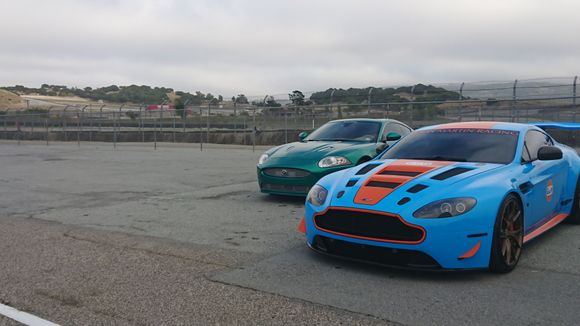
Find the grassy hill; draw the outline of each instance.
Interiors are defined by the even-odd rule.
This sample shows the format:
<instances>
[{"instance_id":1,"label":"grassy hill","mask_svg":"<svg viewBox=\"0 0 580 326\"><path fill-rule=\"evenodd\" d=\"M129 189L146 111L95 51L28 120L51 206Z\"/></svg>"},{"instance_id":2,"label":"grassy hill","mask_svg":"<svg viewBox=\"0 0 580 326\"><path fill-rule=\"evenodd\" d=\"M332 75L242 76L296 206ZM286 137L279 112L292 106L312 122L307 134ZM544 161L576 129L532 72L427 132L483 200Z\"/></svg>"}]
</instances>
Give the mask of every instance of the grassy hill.
<instances>
[{"instance_id":1,"label":"grassy hill","mask_svg":"<svg viewBox=\"0 0 580 326\"><path fill-rule=\"evenodd\" d=\"M5 90L0 89L0 106L5 107L16 107L20 106L24 103L23 102L19 95Z\"/></svg>"}]
</instances>

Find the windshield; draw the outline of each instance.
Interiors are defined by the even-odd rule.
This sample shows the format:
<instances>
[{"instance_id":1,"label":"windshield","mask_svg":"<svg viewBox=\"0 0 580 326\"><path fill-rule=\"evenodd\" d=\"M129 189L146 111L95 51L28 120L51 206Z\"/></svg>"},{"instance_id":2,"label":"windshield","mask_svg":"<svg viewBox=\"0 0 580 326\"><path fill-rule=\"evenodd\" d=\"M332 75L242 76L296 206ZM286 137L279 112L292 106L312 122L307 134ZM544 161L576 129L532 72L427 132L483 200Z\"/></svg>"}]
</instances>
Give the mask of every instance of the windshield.
<instances>
[{"instance_id":1,"label":"windshield","mask_svg":"<svg viewBox=\"0 0 580 326\"><path fill-rule=\"evenodd\" d=\"M327 123L316 130L305 139L305 141L348 141L371 142L376 142L381 128L381 123L372 121L358 121L335 121Z\"/></svg>"},{"instance_id":2,"label":"windshield","mask_svg":"<svg viewBox=\"0 0 580 326\"><path fill-rule=\"evenodd\" d=\"M493 129L462 129L436 129L415 131L397 143L383 155L380 159L408 159L475 162L508 164L513 161L519 132Z\"/></svg>"}]
</instances>

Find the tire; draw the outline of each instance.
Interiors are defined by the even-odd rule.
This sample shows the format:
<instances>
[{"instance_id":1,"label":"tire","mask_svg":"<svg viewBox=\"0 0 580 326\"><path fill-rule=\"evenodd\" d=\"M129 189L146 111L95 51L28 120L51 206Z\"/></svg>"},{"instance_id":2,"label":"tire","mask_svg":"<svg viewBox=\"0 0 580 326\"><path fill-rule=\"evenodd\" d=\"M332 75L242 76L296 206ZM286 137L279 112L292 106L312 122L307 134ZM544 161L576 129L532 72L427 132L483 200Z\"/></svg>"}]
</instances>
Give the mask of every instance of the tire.
<instances>
[{"instance_id":1,"label":"tire","mask_svg":"<svg viewBox=\"0 0 580 326\"><path fill-rule=\"evenodd\" d=\"M565 223L572 224L580 224L580 178L579 178L576 184L574 197L572 210L570 215L564 220Z\"/></svg>"},{"instance_id":2,"label":"tire","mask_svg":"<svg viewBox=\"0 0 580 326\"><path fill-rule=\"evenodd\" d=\"M366 162L370 161L372 159L369 157L365 156L361 158L360 158L356 164L357 165L359 165Z\"/></svg>"},{"instance_id":3,"label":"tire","mask_svg":"<svg viewBox=\"0 0 580 326\"><path fill-rule=\"evenodd\" d=\"M509 194L502 203L498 212L494 226L494 231L490 259L490 271L498 273L509 273L515 268L521 256L523 243L523 226L524 217L522 205L518 197L513 194Z\"/></svg>"}]
</instances>

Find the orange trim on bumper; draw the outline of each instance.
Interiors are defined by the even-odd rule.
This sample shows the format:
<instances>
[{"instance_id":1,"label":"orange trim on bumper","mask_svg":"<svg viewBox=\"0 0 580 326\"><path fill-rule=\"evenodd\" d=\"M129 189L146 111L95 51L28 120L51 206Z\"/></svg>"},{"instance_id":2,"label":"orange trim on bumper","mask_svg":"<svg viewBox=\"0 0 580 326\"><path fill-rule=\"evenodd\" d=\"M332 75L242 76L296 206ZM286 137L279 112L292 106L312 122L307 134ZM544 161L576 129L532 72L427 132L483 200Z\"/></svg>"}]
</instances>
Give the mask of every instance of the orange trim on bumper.
<instances>
[{"instance_id":1,"label":"orange trim on bumper","mask_svg":"<svg viewBox=\"0 0 580 326\"><path fill-rule=\"evenodd\" d=\"M302 217L299 223L297 228L298 232L303 233L301 234L306 234L306 230L305 219L306 218Z\"/></svg>"},{"instance_id":2,"label":"orange trim on bumper","mask_svg":"<svg viewBox=\"0 0 580 326\"><path fill-rule=\"evenodd\" d=\"M481 246L481 242L480 240L477 244L468 251L458 258L458 260L462 260L466 259L471 258L477 253Z\"/></svg>"}]
</instances>

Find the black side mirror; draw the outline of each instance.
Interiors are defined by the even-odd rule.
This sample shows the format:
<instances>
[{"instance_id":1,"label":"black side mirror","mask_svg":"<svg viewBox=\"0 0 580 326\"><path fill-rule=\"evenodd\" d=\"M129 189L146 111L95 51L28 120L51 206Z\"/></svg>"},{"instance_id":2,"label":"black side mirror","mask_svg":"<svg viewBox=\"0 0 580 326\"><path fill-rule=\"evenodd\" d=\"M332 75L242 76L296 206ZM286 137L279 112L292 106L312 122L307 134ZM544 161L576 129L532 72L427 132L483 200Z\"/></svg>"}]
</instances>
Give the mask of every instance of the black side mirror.
<instances>
[{"instance_id":1,"label":"black side mirror","mask_svg":"<svg viewBox=\"0 0 580 326\"><path fill-rule=\"evenodd\" d=\"M395 132L389 132L386 136L386 141L395 141L401 139L402 136L399 134Z\"/></svg>"},{"instance_id":2,"label":"black side mirror","mask_svg":"<svg viewBox=\"0 0 580 326\"><path fill-rule=\"evenodd\" d=\"M562 158L563 154L560 148L553 146L543 146L539 148L537 155L538 159L546 161L547 160L558 160Z\"/></svg>"},{"instance_id":3,"label":"black side mirror","mask_svg":"<svg viewBox=\"0 0 580 326\"><path fill-rule=\"evenodd\" d=\"M389 147L389 145L385 143L381 144L379 144L376 149L376 153L378 154L382 153L385 149Z\"/></svg>"},{"instance_id":4,"label":"black side mirror","mask_svg":"<svg viewBox=\"0 0 580 326\"><path fill-rule=\"evenodd\" d=\"M303 142L306 137L308 136L308 132L301 132L298 136L301 142Z\"/></svg>"}]
</instances>

